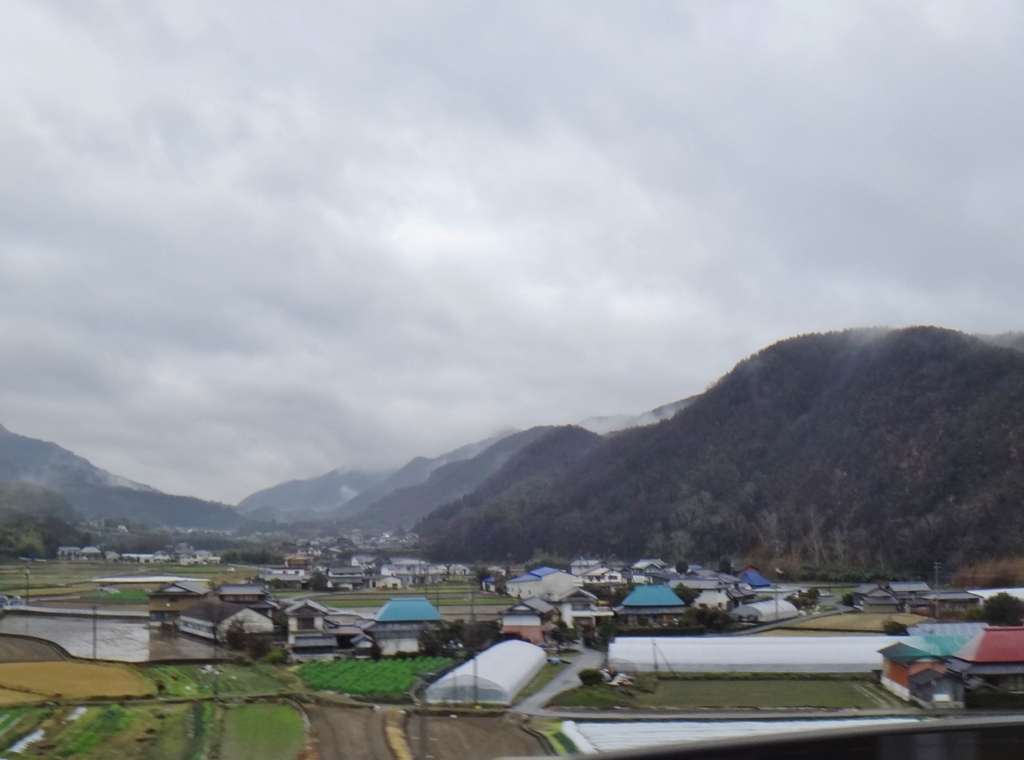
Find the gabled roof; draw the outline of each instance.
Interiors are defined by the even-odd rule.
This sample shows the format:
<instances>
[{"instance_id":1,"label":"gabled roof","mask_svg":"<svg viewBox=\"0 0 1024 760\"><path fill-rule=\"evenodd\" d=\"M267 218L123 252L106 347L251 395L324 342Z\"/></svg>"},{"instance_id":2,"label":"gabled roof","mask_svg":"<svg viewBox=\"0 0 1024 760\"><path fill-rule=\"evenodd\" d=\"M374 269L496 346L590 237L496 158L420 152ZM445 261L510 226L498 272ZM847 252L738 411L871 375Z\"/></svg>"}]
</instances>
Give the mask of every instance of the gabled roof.
<instances>
[{"instance_id":1,"label":"gabled roof","mask_svg":"<svg viewBox=\"0 0 1024 760\"><path fill-rule=\"evenodd\" d=\"M218 595L243 595L264 594L269 593L268 589L261 584L226 584L219 587L217 591Z\"/></svg>"},{"instance_id":2,"label":"gabled roof","mask_svg":"<svg viewBox=\"0 0 1024 760\"><path fill-rule=\"evenodd\" d=\"M304 610L307 609L319 614L326 615L330 613L329 609L311 599L303 599L292 604L284 610L285 614L289 616L296 616Z\"/></svg>"},{"instance_id":3,"label":"gabled roof","mask_svg":"<svg viewBox=\"0 0 1024 760\"><path fill-rule=\"evenodd\" d=\"M959 659L976 663L1024 663L1024 627L989 627L979 633L960 649L955 655Z\"/></svg>"},{"instance_id":4,"label":"gabled roof","mask_svg":"<svg viewBox=\"0 0 1024 760\"><path fill-rule=\"evenodd\" d=\"M248 608L242 605L233 604L213 599L207 599L195 603L184 609L179 615L183 618L192 618L218 624L242 612L249 612Z\"/></svg>"},{"instance_id":5,"label":"gabled roof","mask_svg":"<svg viewBox=\"0 0 1024 760\"><path fill-rule=\"evenodd\" d=\"M546 614L554 611L555 609L551 604L541 599L535 597L531 597L521 601L520 604L530 608L542 614Z\"/></svg>"},{"instance_id":6,"label":"gabled roof","mask_svg":"<svg viewBox=\"0 0 1024 760\"><path fill-rule=\"evenodd\" d=\"M622 601L622 607L628 608L633 607L684 607L685 603L667 586L638 586Z\"/></svg>"},{"instance_id":7,"label":"gabled roof","mask_svg":"<svg viewBox=\"0 0 1024 760\"><path fill-rule=\"evenodd\" d=\"M534 569L524 574L510 580L508 583L532 582L540 580L549 575L556 573L564 573L564 571L545 566Z\"/></svg>"},{"instance_id":8,"label":"gabled roof","mask_svg":"<svg viewBox=\"0 0 1024 760\"><path fill-rule=\"evenodd\" d=\"M395 597L384 604L377 616L377 622L416 622L437 621L441 620L441 616L437 609L424 597Z\"/></svg>"},{"instance_id":9,"label":"gabled roof","mask_svg":"<svg viewBox=\"0 0 1024 760\"><path fill-rule=\"evenodd\" d=\"M583 600L591 602L596 602L598 598L594 594L580 587L576 587L568 590L555 597L553 601L564 602L574 600Z\"/></svg>"},{"instance_id":10,"label":"gabled roof","mask_svg":"<svg viewBox=\"0 0 1024 760\"><path fill-rule=\"evenodd\" d=\"M204 596L209 593L209 589L196 583L188 581L179 581L167 585L155 591L150 595L169 596Z\"/></svg>"},{"instance_id":11,"label":"gabled roof","mask_svg":"<svg viewBox=\"0 0 1024 760\"><path fill-rule=\"evenodd\" d=\"M861 595L869 593L881 587L876 583L864 583L859 585L852 590L852 593Z\"/></svg>"},{"instance_id":12,"label":"gabled roof","mask_svg":"<svg viewBox=\"0 0 1024 760\"><path fill-rule=\"evenodd\" d=\"M889 590L894 593L926 593L931 591L930 586L924 582L916 581L918 582L892 582L888 584Z\"/></svg>"},{"instance_id":13,"label":"gabled roof","mask_svg":"<svg viewBox=\"0 0 1024 760\"><path fill-rule=\"evenodd\" d=\"M744 570L740 577L740 581L748 584L752 587L756 588L771 587L771 582L762 576L757 569L751 567Z\"/></svg>"},{"instance_id":14,"label":"gabled roof","mask_svg":"<svg viewBox=\"0 0 1024 760\"><path fill-rule=\"evenodd\" d=\"M933 659L935 656L904 643L900 642L879 650L879 653L886 659L898 662L912 662L925 659Z\"/></svg>"}]
</instances>

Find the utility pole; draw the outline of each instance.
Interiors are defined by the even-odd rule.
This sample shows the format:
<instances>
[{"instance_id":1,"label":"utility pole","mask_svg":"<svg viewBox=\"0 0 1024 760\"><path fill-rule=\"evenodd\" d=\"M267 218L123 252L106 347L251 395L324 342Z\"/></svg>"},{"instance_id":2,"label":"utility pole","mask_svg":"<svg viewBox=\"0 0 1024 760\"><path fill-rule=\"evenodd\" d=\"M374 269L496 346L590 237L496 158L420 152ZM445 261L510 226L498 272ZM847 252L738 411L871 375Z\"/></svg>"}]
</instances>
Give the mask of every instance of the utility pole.
<instances>
[{"instance_id":1,"label":"utility pole","mask_svg":"<svg viewBox=\"0 0 1024 760\"><path fill-rule=\"evenodd\" d=\"M471 614L470 635L473 639L472 653L473 673L474 706L479 703L478 692L478 666L477 659L478 649L475 642L476 630L475 605L475 587L471 586L470 591Z\"/></svg>"},{"instance_id":2,"label":"utility pole","mask_svg":"<svg viewBox=\"0 0 1024 760\"><path fill-rule=\"evenodd\" d=\"M934 615L937 620L939 617L939 600L938 596L939 590L939 583L941 562L935 560L934 565L935 580L933 588L934 608Z\"/></svg>"},{"instance_id":3,"label":"utility pole","mask_svg":"<svg viewBox=\"0 0 1024 760\"><path fill-rule=\"evenodd\" d=\"M92 613L93 611L92 622L92 632L93 636L92 645L92 658L95 662L97 658L97 606L93 604Z\"/></svg>"}]
</instances>

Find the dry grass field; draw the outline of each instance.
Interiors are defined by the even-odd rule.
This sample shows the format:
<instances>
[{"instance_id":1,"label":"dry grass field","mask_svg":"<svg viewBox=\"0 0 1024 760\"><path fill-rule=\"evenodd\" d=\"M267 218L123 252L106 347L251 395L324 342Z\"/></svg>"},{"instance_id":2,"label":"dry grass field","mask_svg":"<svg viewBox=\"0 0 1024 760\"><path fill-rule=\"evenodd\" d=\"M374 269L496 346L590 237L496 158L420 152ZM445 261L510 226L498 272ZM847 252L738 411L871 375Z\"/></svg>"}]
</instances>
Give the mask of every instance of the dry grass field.
<instances>
[{"instance_id":1,"label":"dry grass field","mask_svg":"<svg viewBox=\"0 0 1024 760\"><path fill-rule=\"evenodd\" d=\"M774 631L777 635L785 631L798 631L802 630L861 633L882 633L884 623L888 620L893 620L908 626L929 621L930 618L908 613L850 613L809 620L799 620Z\"/></svg>"},{"instance_id":2,"label":"dry grass field","mask_svg":"<svg viewBox=\"0 0 1024 760\"><path fill-rule=\"evenodd\" d=\"M0 706L20 704L31 702L42 701L47 698L43 695L30 693L23 691L13 691L6 689L0 688Z\"/></svg>"},{"instance_id":3,"label":"dry grass field","mask_svg":"<svg viewBox=\"0 0 1024 760\"><path fill-rule=\"evenodd\" d=\"M133 669L127 666L71 662L7 663L0 664L0 689L52 697L57 695L73 698L100 696L106 697L139 696L150 694L154 688Z\"/></svg>"}]
</instances>

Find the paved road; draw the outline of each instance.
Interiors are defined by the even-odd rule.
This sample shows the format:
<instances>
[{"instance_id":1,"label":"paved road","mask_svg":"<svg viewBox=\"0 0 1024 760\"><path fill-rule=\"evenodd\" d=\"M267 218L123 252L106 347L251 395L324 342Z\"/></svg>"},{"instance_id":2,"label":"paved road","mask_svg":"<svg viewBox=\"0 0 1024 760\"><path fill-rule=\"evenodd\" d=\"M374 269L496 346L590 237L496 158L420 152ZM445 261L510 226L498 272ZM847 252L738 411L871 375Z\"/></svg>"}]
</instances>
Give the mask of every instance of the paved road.
<instances>
[{"instance_id":1,"label":"paved road","mask_svg":"<svg viewBox=\"0 0 1024 760\"><path fill-rule=\"evenodd\" d=\"M603 652L585 648L582 653L570 662L569 666L554 678L540 690L511 707L512 711L530 715L544 715L549 714L544 709L544 705L558 694L564 691L582 685L577 675L583 668L600 668L604 666L605 656Z\"/></svg>"}]
</instances>

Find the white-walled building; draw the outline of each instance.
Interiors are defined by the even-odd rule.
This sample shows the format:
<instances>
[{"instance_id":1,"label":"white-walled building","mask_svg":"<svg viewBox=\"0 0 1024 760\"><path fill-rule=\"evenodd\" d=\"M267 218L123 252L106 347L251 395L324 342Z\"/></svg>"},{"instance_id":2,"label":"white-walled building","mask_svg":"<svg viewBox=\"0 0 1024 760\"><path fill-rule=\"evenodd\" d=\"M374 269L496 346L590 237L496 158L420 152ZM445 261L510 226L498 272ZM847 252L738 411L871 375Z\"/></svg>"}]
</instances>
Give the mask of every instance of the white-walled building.
<instances>
[{"instance_id":1,"label":"white-walled building","mask_svg":"<svg viewBox=\"0 0 1024 760\"><path fill-rule=\"evenodd\" d=\"M506 586L507 593L511 596L519 598L537 597L546 601L552 601L565 594L583 585L582 579L564 571L548 567L540 567L507 581Z\"/></svg>"}]
</instances>

